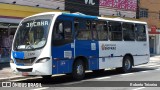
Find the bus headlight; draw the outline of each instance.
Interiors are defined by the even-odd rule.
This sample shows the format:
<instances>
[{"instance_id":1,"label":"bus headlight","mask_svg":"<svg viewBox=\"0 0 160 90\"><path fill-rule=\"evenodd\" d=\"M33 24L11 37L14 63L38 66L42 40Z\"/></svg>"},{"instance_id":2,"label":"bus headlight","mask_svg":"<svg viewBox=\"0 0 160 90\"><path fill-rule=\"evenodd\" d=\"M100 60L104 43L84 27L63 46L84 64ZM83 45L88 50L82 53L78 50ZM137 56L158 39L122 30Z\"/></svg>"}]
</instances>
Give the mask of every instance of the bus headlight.
<instances>
[{"instance_id":1,"label":"bus headlight","mask_svg":"<svg viewBox=\"0 0 160 90\"><path fill-rule=\"evenodd\" d=\"M36 63L43 63L48 61L49 60L51 59L48 57L44 57L46 58L41 58L36 61Z\"/></svg>"},{"instance_id":2,"label":"bus headlight","mask_svg":"<svg viewBox=\"0 0 160 90\"><path fill-rule=\"evenodd\" d=\"M10 63L14 63L13 59L10 59Z\"/></svg>"}]
</instances>

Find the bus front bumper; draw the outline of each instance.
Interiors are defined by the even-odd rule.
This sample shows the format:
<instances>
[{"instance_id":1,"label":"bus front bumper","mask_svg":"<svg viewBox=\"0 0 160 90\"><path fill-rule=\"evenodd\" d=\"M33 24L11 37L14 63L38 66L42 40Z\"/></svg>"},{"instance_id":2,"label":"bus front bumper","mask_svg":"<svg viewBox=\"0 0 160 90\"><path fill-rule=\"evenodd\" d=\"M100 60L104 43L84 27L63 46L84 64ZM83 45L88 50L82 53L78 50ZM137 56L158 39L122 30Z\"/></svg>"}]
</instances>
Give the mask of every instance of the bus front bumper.
<instances>
[{"instance_id":1,"label":"bus front bumper","mask_svg":"<svg viewBox=\"0 0 160 90\"><path fill-rule=\"evenodd\" d=\"M44 63L38 63L34 64L31 66L19 66L14 63L10 63L10 66L12 70L15 74L19 74L24 76L31 75L52 75L52 69L51 65L52 67L52 62L50 61L48 61Z\"/></svg>"}]
</instances>

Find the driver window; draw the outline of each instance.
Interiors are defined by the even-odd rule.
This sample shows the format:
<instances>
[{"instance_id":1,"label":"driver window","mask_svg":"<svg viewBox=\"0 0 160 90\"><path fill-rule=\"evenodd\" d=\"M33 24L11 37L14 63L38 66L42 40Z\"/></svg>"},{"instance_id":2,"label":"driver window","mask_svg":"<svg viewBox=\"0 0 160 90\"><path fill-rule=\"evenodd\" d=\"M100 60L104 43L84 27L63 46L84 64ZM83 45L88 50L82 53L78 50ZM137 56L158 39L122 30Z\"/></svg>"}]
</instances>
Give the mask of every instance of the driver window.
<instances>
[{"instance_id":1,"label":"driver window","mask_svg":"<svg viewBox=\"0 0 160 90\"><path fill-rule=\"evenodd\" d=\"M72 22L71 21L63 20L57 20L54 27L52 37L52 41L53 39L52 44L56 46L63 45L69 43L71 43L73 41L72 34Z\"/></svg>"},{"instance_id":2,"label":"driver window","mask_svg":"<svg viewBox=\"0 0 160 90\"><path fill-rule=\"evenodd\" d=\"M54 31L55 31L54 36L54 40L60 40L64 39L63 24L64 23L60 22L56 24Z\"/></svg>"}]
</instances>

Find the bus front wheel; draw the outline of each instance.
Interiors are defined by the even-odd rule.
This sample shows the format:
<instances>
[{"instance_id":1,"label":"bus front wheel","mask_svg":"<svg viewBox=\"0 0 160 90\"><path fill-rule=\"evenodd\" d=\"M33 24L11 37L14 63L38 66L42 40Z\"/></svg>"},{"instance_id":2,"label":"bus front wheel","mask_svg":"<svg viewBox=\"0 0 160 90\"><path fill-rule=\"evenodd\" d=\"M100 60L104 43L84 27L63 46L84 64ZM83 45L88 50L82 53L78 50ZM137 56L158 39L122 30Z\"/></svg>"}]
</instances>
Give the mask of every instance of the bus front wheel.
<instances>
[{"instance_id":1,"label":"bus front wheel","mask_svg":"<svg viewBox=\"0 0 160 90\"><path fill-rule=\"evenodd\" d=\"M83 79L85 75L85 71L84 62L81 60L76 60L74 64L73 63L73 68L72 75L73 79L78 80L79 80Z\"/></svg>"}]
</instances>

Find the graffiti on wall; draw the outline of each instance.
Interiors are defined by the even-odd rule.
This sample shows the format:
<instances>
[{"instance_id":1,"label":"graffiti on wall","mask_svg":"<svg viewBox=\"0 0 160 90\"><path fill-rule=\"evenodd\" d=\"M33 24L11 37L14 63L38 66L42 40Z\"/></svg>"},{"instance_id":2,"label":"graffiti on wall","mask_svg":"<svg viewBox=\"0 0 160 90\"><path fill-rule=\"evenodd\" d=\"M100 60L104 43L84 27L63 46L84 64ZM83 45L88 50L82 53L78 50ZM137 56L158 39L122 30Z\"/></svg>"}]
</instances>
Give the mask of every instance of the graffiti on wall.
<instances>
[{"instance_id":1,"label":"graffiti on wall","mask_svg":"<svg viewBox=\"0 0 160 90\"><path fill-rule=\"evenodd\" d=\"M99 5L101 6L115 8L122 10L121 9L133 11L136 11L137 7L137 0L99 0Z\"/></svg>"}]
</instances>

